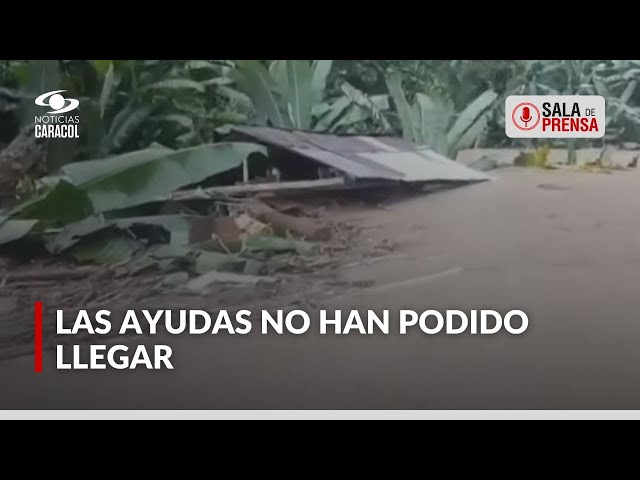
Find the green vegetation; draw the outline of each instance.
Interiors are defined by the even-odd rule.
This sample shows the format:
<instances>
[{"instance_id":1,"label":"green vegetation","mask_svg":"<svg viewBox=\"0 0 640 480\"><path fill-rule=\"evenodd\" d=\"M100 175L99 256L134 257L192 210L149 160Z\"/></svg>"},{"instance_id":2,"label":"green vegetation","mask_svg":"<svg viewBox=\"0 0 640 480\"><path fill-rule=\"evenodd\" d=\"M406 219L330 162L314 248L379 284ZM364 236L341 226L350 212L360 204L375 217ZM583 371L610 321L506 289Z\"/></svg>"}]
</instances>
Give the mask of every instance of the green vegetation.
<instances>
[{"instance_id":1,"label":"green vegetation","mask_svg":"<svg viewBox=\"0 0 640 480\"><path fill-rule=\"evenodd\" d=\"M275 60L271 61L183 60L116 60L46 61L1 61L0 66L0 142L8 143L32 116L34 97L45 91L64 89L81 103L81 139L78 143L67 142L64 151L48 152L58 157L47 161L51 171L73 161L98 158L146 148L155 143L175 149L213 142L215 128L228 123L267 124L278 127L341 133L394 133L454 156L457 149L473 146L508 146L512 141L503 136L503 99L509 94L600 94L606 97L609 110L606 141L612 142L631 141L640 134L640 92L636 89L640 61L575 61L427 61L419 60L387 61Z\"/></svg>"},{"instance_id":2,"label":"green vegetation","mask_svg":"<svg viewBox=\"0 0 640 480\"><path fill-rule=\"evenodd\" d=\"M0 246L30 237L54 254L73 248L76 258L128 259L147 248L148 234L131 239L131 226L159 227L171 233L171 245L185 249L186 241L174 245L177 238L184 239L189 222L185 215L164 215L160 207L176 189L198 186L241 165L250 154L263 152L260 146L248 143L217 143L216 129L226 124L252 124L342 134L383 134L400 136L454 158L460 149L475 147L537 146L543 154L551 145L568 148L570 164L578 147L631 142L640 137L640 93L636 87L640 72L640 60L497 61L357 60L64 60L0 61L0 197L4 210L0 211ZM538 144L532 141L515 141L504 136L504 99L511 94L601 94L607 99L607 134L604 139ZM80 139L36 141L28 131L36 109L34 98L52 90L66 90L65 96L80 100ZM229 263L214 254L199 255L200 261ZM542 154L525 164L544 164L546 156ZM96 231L111 233L96 237Z\"/></svg>"}]
</instances>

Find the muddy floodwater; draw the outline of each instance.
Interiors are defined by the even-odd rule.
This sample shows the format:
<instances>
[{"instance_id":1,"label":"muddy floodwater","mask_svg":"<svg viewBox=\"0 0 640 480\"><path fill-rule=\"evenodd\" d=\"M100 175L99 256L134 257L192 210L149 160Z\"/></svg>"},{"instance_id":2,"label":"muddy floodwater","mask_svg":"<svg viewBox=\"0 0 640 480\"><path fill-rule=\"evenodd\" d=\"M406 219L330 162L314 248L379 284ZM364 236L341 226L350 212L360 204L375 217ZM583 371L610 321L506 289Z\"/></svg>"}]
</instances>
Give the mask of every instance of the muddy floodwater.
<instances>
[{"instance_id":1,"label":"muddy floodwater","mask_svg":"<svg viewBox=\"0 0 640 480\"><path fill-rule=\"evenodd\" d=\"M45 368L41 374L33 374L33 357L25 355L0 361L0 384L7 386L0 397L0 408L308 409L640 409L640 174L637 170L607 174L515 169L495 170L496 180L369 208L336 209L332 215L362 227L360 242L394 242L389 252L370 261L346 259L336 271L333 286L299 279L298 290L289 291L286 298L269 298L269 305L292 306L307 309L438 310L520 310L526 313L529 327L519 336L500 331L494 335L426 335L417 327L401 335L392 321L389 335L322 335L314 328L302 335L261 335L258 327L250 334L159 337L153 342L171 345L173 369L71 372ZM220 298L195 298L181 300L186 307L217 310ZM54 365L53 352L44 365ZM154 303L141 308L162 308Z\"/></svg>"}]
</instances>

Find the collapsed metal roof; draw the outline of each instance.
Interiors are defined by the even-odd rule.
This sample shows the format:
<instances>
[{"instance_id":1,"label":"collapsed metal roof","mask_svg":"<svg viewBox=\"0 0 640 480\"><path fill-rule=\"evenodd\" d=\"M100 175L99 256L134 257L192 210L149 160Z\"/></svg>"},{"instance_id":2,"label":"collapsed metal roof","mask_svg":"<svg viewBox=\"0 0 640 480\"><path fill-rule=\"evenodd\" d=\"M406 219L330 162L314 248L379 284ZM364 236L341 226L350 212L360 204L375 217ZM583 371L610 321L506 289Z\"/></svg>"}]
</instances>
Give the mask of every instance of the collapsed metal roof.
<instances>
[{"instance_id":1,"label":"collapsed metal roof","mask_svg":"<svg viewBox=\"0 0 640 480\"><path fill-rule=\"evenodd\" d=\"M367 180L389 180L411 182L446 181L478 181L489 180L489 176L452 160L425 147L418 147L410 142L395 137L343 136L252 126L232 126L229 131L262 144L282 148L314 160L356 179Z\"/></svg>"}]
</instances>

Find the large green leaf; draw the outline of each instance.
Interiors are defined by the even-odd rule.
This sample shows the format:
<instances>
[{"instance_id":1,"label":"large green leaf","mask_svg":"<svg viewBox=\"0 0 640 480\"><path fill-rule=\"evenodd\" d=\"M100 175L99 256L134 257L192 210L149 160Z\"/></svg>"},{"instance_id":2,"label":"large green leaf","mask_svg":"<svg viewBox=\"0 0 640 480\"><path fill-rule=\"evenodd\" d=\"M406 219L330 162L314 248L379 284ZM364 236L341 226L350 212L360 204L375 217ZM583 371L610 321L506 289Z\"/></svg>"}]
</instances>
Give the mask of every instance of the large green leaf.
<instances>
[{"instance_id":1,"label":"large green leaf","mask_svg":"<svg viewBox=\"0 0 640 480\"><path fill-rule=\"evenodd\" d=\"M200 83L193 80L182 78L171 78L169 79L165 79L150 85L147 88L150 90L174 90L183 89L192 90L198 93L205 93L205 87Z\"/></svg>"},{"instance_id":2,"label":"large green leaf","mask_svg":"<svg viewBox=\"0 0 640 480\"><path fill-rule=\"evenodd\" d=\"M388 107L388 97L384 96L377 96L375 100L345 81L341 84L341 89L345 96L351 100L352 102L368 112L370 117L379 122L380 122L384 130L389 130L390 126L385 117L383 111L383 107Z\"/></svg>"},{"instance_id":3,"label":"large green leaf","mask_svg":"<svg viewBox=\"0 0 640 480\"><path fill-rule=\"evenodd\" d=\"M34 120L34 115L45 112L44 108L34 104L35 97L51 91L59 89L61 80L58 60L30 60L27 69L27 83L25 87L25 91L34 98L25 101L25 107L22 113L22 125L32 124Z\"/></svg>"},{"instance_id":4,"label":"large green leaf","mask_svg":"<svg viewBox=\"0 0 640 480\"><path fill-rule=\"evenodd\" d=\"M349 107L346 111L332 127L331 132L338 134L353 134L359 132L358 125L360 125L369 118L369 112L366 111L361 107L355 104L351 103Z\"/></svg>"},{"instance_id":5,"label":"large green leaf","mask_svg":"<svg viewBox=\"0 0 640 480\"><path fill-rule=\"evenodd\" d=\"M267 118L273 126L284 128L292 126L287 116L283 114L280 101L280 95L277 90L277 86L273 79L264 65L259 60L240 60L238 63L238 68L234 73L239 89L249 96L258 114Z\"/></svg>"},{"instance_id":6,"label":"large green leaf","mask_svg":"<svg viewBox=\"0 0 640 480\"><path fill-rule=\"evenodd\" d=\"M168 267L179 267L186 268L200 274L212 271L222 271L235 272L242 271L246 263L246 260L237 256L216 252L205 251L192 248L186 246L172 245L158 245L148 249L138 258L133 261L137 263L141 262L147 264L149 260L164 269Z\"/></svg>"},{"instance_id":7,"label":"large green leaf","mask_svg":"<svg viewBox=\"0 0 640 480\"><path fill-rule=\"evenodd\" d=\"M309 61L305 60L286 60L287 74L287 92L285 96L288 111L291 123L294 128L301 129L309 129L311 122L311 112L314 105L314 97L312 87L313 73Z\"/></svg>"},{"instance_id":8,"label":"large green leaf","mask_svg":"<svg viewBox=\"0 0 640 480\"><path fill-rule=\"evenodd\" d=\"M58 60L29 60L27 92L39 95L58 88L60 83L60 77L59 64Z\"/></svg>"},{"instance_id":9,"label":"large green leaf","mask_svg":"<svg viewBox=\"0 0 640 480\"><path fill-rule=\"evenodd\" d=\"M629 101L635 90L637 85L637 81L633 81L629 82L622 94L619 100L622 104L627 104Z\"/></svg>"},{"instance_id":10,"label":"large green leaf","mask_svg":"<svg viewBox=\"0 0 640 480\"><path fill-rule=\"evenodd\" d=\"M114 219L105 219L101 216L92 216L78 222L68 225L59 233L50 239L47 243L47 248L52 254L60 253L73 246L85 237L104 230L116 228L122 230L127 230L136 227L145 227L149 226L160 227L170 233L170 244L181 246L189 244L191 221L192 216L182 215L158 215L156 216L134 217ZM154 239L147 238L148 242Z\"/></svg>"},{"instance_id":11,"label":"large green leaf","mask_svg":"<svg viewBox=\"0 0 640 480\"><path fill-rule=\"evenodd\" d=\"M243 252L244 254L261 253L268 255L282 253L297 253L301 255L309 255L315 252L317 248L315 244L305 241L288 238L284 238L275 236L257 235L248 238L245 242Z\"/></svg>"},{"instance_id":12,"label":"large green leaf","mask_svg":"<svg viewBox=\"0 0 640 480\"><path fill-rule=\"evenodd\" d=\"M455 148L467 130L476 125L479 118L482 115L493 105L497 97L497 93L490 89L481 94L460 113L452 126L449 130L447 137L447 143L450 150Z\"/></svg>"},{"instance_id":13,"label":"large green leaf","mask_svg":"<svg viewBox=\"0 0 640 480\"><path fill-rule=\"evenodd\" d=\"M269 70L268 68L269 75L274 83L274 87L276 88L279 93L283 94L288 91L288 86L289 84L288 79L287 66L288 60L273 60L269 65Z\"/></svg>"},{"instance_id":14,"label":"large green leaf","mask_svg":"<svg viewBox=\"0 0 640 480\"><path fill-rule=\"evenodd\" d=\"M99 101L100 115L101 119L103 116L110 98L115 85L114 67L112 62L110 62L109 66L105 74L105 75Z\"/></svg>"},{"instance_id":15,"label":"large green leaf","mask_svg":"<svg viewBox=\"0 0 640 480\"><path fill-rule=\"evenodd\" d=\"M613 124L618 123L625 112L629 112L630 110L627 105L637 86L637 82L635 80L628 83L619 99L611 98L607 98L607 111L605 123L605 127L608 127ZM626 115L627 119L633 119L634 116Z\"/></svg>"},{"instance_id":16,"label":"large green leaf","mask_svg":"<svg viewBox=\"0 0 640 480\"><path fill-rule=\"evenodd\" d=\"M93 207L87 193L66 181L62 180L56 183L54 187L34 198L17 205L11 212L11 216L15 218L26 219L45 220L65 224L80 220L93 213Z\"/></svg>"},{"instance_id":17,"label":"large green leaf","mask_svg":"<svg viewBox=\"0 0 640 480\"><path fill-rule=\"evenodd\" d=\"M476 143L485 131L486 129L489 117L489 112L487 110L476 119L476 120L463 134L458 140L455 145L452 145L448 153L454 158L459 150L474 147Z\"/></svg>"},{"instance_id":18,"label":"large green leaf","mask_svg":"<svg viewBox=\"0 0 640 480\"><path fill-rule=\"evenodd\" d=\"M9 219L0 225L0 245L13 241L18 240L29 234L38 223L38 220L13 220Z\"/></svg>"},{"instance_id":19,"label":"large green leaf","mask_svg":"<svg viewBox=\"0 0 640 480\"><path fill-rule=\"evenodd\" d=\"M378 108L382 112L390 109L390 105L389 101L390 99L389 95L384 94L382 95L374 95L368 96L368 98L374 106Z\"/></svg>"},{"instance_id":20,"label":"large green leaf","mask_svg":"<svg viewBox=\"0 0 640 480\"><path fill-rule=\"evenodd\" d=\"M453 114L453 110L451 106L441 101L435 100L425 94L417 93L414 107L414 117L417 122L417 126L416 130L419 136L417 143L429 146L432 149L442 154L446 154L447 145L446 140L447 131Z\"/></svg>"},{"instance_id":21,"label":"large green leaf","mask_svg":"<svg viewBox=\"0 0 640 480\"><path fill-rule=\"evenodd\" d=\"M320 132L327 132L331 130L339 119L345 114L347 110L352 104L351 100L345 96L339 98L324 108L324 112L317 121L313 130Z\"/></svg>"},{"instance_id":22,"label":"large green leaf","mask_svg":"<svg viewBox=\"0 0 640 480\"><path fill-rule=\"evenodd\" d=\"M220 86L216 88L216 93L224 97L229 101L229 105L233 108L237 109L243 112L249 112L252 107L251 99L244 93L229 87L224 86Z\"/></svg>"},{"instance_id":23,"label":"large green leaf","mask_svg":"<svg viewBox=\"0 0 640 480\"><path fill-rule=\"evenodd\" d=\"M68 251L68 255L82 262L91 262L99 264L116 264L125 263L132 259L135 254L139 252L144 248L143 244L129 237L115 233L108 235L98 235L87 238L75 245Z\"/></svg>"},{"instance_id":24,"label":"large green leaf","mask_svg":"<svg viewBox=\"0 0 640 480\"><path fill-rule=\"evenodd\" d=\"M193 269L194 273L203 274L212 271L241 272L246 264L246 260L233 255L225 254L217 252L203 251L198 251L197 255L194 262Z\"/></svg>"},{"instance_id":25,"label":"large green leaf","mask_svg":"<svg viewBox=\"0 0 640 480\"><path fill-rule=\"evenodd\" d=\"M155 117L158 120L165 121L176 125L180 128L189 131L193 131L195 127L192 117L184 114L172 113Z\"/></svg>"},{"instance_id":26,"label":"large green leaf","mask_svg":"<svg viewBox=\"0 0 640 480\"><path fill-rule=\"evenodd\" d=\"M184 68L188 70L207 70L213 72L217 72L220 67L211 62L206 60L190 60L185 63Z\"/></svg>"},{"instance_id":27,"label":"large green leaf","mask_svg":"<svg viewBox=\"0 0 640 480\"><path fill-rule=\"evenodd\" d=\"M155 265L166 271L178 268L186 268L200 274L214 270L225 271L243 271L246 260L233 255L197 250L186 245L190 225L188 216L168 215L164 216L130 218L104 223L97 218L78 223L68 227L65 232L47 245L51 253L65 253L81 261L107 264L128 263L133 269ZM171 244L153 244L153 238L133 238L130 231L129 235L114 229L102 231L109 227L117 227L121 229L131 229L148 225L161 226L172 233Z\"/></svg>"},{"instance_id":28,"label":"large green leaf","mask_svg":"<svg viewBox=\"0 0 640 480\"><path fill-rule=\"evenodd\" d=\"M69 224L60 232L48 239L46 243L47 250L51 253L58 254L71 247L82 240L82 238L95 233L104 229L108 229L113 225L113 221L109 220L105 220L102 216L91 216L79 221Z\"/></svg>"},{"instance_id":29,"label":"large green leaf","mask_svg":"<svg viewBox=\"0 0 640 480\"><path fill-rule=\"evenodd\" d=\"M321 118L331 110L331 106L329 102L324 102L314 105L314 106L312 110L312 116L315 118Z\"/></svg>"},{"instance_id":30,"label":"large green leaf","mask_svg":"<svg viewBox=\"0 0 640 480\"><path fill-rule=\"evenodd\" d=\"M402 77L401 73L396 71L391 73L387 76L386 81L389 92L394 100L395 105L399 116L403 131L403 139L414 142L419 140L419 135L416 128L416 123L412 113L411 107L407 99L404 91L402 87Z\"/></svg>"},{"instance_id":31,"label":"large green leaf","mask_svg":"<svg viewBox=\"0 0 640 480\"><path fill-rule=\"evenodd\" d=\"M161 146L156 145L145 149L103 159L98 159L72 163L68 164L62 168L61 172L65 176L75 185L81 185L88 182L143 164L166 155L174 150Z\"/></svg>"},{"instance_id":32,"label":"large green leaf","mask_svg":"<svg viewBox=\"0 0 640 480\"><path fill-rule=\"evenodd\" d=\"M83 182L76 185L88 194L97 212L126 208L154 201L167 199L172 192L182 187L198 183L210 177L237 167L252 153L260 152L266 155L265 148L256 144L239 142L211 144L170 152L160 148L137 152L139 156L127 166L121 155L101 160L100 166L94 169L93 179L83 162L65 166L64 173L72 179L82 176ZM127 154L129 161L133 154Z\"/></svg>"},{"instance_id":33,"label":"large green leaf","mask_svg":"<svg viewBox=\"0 0 640 480\"><path fill-rule=\"evenodd\" d=\"M314 105L322 102L326 86L327 79L333 64L333 60L315 60L312 66L313 71L312 86L313 97L312 102Z\"/></svg>"},{"instance_id":34,"label":"large green leaf","mask_svg":"<svg viewBox=\"0 0 640 480\"><path fill-rule=\"evenodd\" d=\"M132 99L126 106L115 115L101 144L101 152L104 154L119 150L135 133L145 120L149 117L153 110L151 105L138 106Z\"/></svg>"},{"instance_id":35,"label":"large green leaf","mask_svg":"<svg viewBox=\"0 0 640 480\"><path fill-rule=\"evenodd\" d=\"M218 87L232 84L234 82L232 78L224 77L215 77L202 81L201 84L205 87Z\"/></svg>"},{"instance_id":36,"label":"large green leaf","mask_svg":"<svg viewBox=\"0 0 640 480\"><path fill-rule=\"evenodd\" d=\"M592 78L592 82L595 88L597 94L606 98L607 98L611 95L610 94L609 90L604 82L597 75L593 75Z\"/></svg>"}]
</instances>

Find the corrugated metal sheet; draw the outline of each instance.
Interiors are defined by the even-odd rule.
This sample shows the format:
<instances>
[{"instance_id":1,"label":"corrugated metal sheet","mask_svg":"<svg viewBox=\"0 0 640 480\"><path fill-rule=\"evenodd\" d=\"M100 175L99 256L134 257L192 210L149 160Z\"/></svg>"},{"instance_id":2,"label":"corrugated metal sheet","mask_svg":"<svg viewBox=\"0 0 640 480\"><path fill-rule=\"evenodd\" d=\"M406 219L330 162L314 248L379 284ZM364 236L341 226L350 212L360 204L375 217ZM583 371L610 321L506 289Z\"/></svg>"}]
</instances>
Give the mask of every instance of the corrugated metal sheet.
<instances>
[{"instance_id":1,"label":"corrugated metal sheet","mask_svg":"<svg viewBox=\"0 0 640 480\"><path fill-rule=\"evenodd\" d=\"M230 131L258 142L286 149L340 171L355 179L383 179L412 182L443 181L481 181L490 179L485 173L473 170L427 148L420 148L409 142L394 137L341 136L250 126L233 126Z\"/></svg>"}]
</instances>

